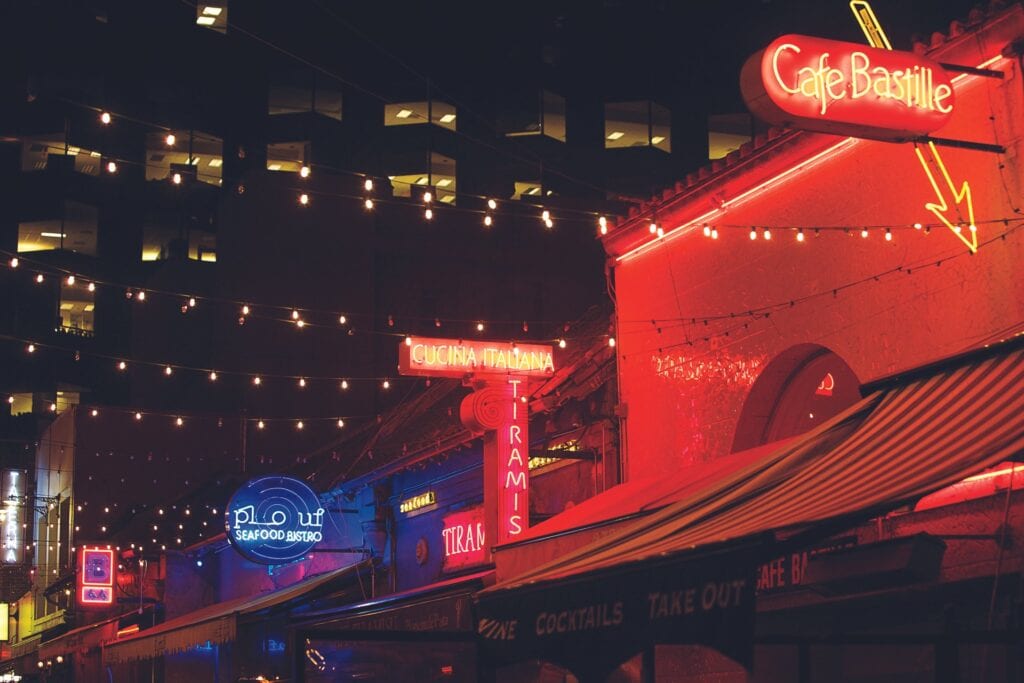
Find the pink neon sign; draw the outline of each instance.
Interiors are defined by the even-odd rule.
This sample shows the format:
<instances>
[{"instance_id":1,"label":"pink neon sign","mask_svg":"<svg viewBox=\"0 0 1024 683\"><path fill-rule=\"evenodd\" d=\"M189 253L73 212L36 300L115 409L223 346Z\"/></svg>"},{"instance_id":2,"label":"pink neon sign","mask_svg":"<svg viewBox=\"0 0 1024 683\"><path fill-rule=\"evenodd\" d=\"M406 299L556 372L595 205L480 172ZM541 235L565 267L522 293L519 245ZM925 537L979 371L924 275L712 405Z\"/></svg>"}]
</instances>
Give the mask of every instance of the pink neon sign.
<instances>
[{"instance_id":1,"label":"pink neon sign","mask_svg":"<svg viewBox=\"0 0 1024 683\"><path fill-rule=\"evenodd\" d=\"M507 422L498 428L498 462L499 484L498 509L498 543L513 541L528 525L528 446L528 407L522 400L526 383L520 378L510 378L507 382Z\"/></svg>"}]
</instances>

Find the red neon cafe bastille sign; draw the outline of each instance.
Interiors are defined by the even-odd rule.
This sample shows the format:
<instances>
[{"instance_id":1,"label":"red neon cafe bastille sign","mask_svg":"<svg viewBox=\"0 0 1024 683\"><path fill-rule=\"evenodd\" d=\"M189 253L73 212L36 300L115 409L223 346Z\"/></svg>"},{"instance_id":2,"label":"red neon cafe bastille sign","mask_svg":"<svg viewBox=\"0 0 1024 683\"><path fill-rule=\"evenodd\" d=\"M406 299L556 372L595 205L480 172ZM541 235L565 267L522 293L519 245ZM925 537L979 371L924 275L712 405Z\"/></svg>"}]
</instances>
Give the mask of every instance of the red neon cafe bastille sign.
<instances>
[{"instance_id":1,"label":"red neon cafe bastille sign","mask_svg":"<svg viewBox=\"0 0 1024 683\"><path fill-rule=\"evenodd\" d=\"M955 98L950 78L938 63L909 52L878 49L863 45L792 34L779 38L748 59L741 72L741 90L747 106L754 115L773 125L821 132L892 141L906 141L923 136L944 126L952 115Z\"/></svg>"}]
</instances>

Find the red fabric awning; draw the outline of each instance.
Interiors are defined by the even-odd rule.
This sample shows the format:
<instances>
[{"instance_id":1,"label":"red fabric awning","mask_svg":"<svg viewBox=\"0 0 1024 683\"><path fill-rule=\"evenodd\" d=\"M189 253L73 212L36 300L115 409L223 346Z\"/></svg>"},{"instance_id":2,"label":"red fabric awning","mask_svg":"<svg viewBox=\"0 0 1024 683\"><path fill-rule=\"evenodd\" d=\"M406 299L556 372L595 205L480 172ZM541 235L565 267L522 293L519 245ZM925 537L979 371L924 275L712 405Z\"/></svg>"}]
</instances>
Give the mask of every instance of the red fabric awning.
<instances>
[{"instance_id":1,"label":"red fabric awning","mask_svg":"<svg viewBox=\"0 0 1024 683\"><path fill-rule=\"evenodd\" d=\"M791 442L763 460L587 546L483 591L482 596L496 596L512 590L604 568L680 553L714 543L856 515L866 517L899 506L1024 452L1024 351L1017 345L995 355L965 360L895 386L879 389L829 422Z\"/></svg>"}]
</instances>

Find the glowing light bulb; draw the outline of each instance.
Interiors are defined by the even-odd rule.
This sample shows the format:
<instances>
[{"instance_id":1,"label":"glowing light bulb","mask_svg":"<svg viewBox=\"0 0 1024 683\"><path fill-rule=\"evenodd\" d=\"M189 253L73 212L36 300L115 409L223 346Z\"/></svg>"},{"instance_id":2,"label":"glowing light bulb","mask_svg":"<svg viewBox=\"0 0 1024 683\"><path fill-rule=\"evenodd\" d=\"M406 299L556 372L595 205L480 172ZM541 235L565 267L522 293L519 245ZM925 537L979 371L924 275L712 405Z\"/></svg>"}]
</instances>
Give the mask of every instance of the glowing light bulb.
<instances>
[{"instance_id":1,"label":"glowing light bulb","mask_svg":"<svg viewBox=\"0 0 1024 683\"><path fill-rule=\"evenodd\" d=\"M304 429L304 424L302 420L298 421L296 426L298 430L300 430Z\"/></svg>"},{"instance_id":2,"label":"glowing light bulb","mask_svg":"<svg viewBox=\"0 0 1024 683\"><path fill-rule=\"evenodd\" d=\"M382 383L382 388L385 389L389 389L390 387L390 383L388 379L384 379Z\"/></svg>"},{"instance_id":3,"label":"glowing light bulb","mask_svg":"<svg viewBox=\"0 0 1024 683\"><path fill-rule=\"evenodd\" d=\"M363 184L364 190L368 192L373 190L374 185L372 178L366 178Z\"/></svg>"},{"instance_id":4,"label":"glowing light bulb","mask_svg":"<svg viewBox=\"0 0 1024 683\"><path fill-rule=\"evenodd\" d=\"M250 309L248 305L243 305L242 310L241 308L242 315L248 315L250 311Z\"/></svg>"},{"instance_id":5,"label":"glowing light bulb","mask_svg":"<svg viewBox=\"0 0 1024 683\"><path fill-rule=\"evenodd\" d=\"M343 419L338 419L337 424L338 428L343 428L345 423Z\"/></svg>"},{"instance_id":6,"label":"glowing light bulb","mask_svg":"<svg viewBox=\"0 0 1024 683\"><path fill-rule=\"evenodd\" d=\"M649 223L649 232L650 234L654 234L657 232L658 226L656 222L653 221Z\"/></svg>"},{"instance_id":7,"label":"glowing light bulb","mask_svg":"<svg viewBox=\"0 0 1024 683\"><path fill-rule=\"evenodd\" d=\"M341 389L346 391L349 387L349 383L348 381L343 379L340 384Z\"/></svg>"},{"instance_id":8,"label":"glowing light bulb","mask_svg":"<svg viewBox=\"0 0 1024 683\"><path fill-rule=\"evenodd\" d=\"M962 233L962 226L958 223L954 228L954 232L958 234Z\"/></svg>"},{"instance_id":9,"label":"glowing light bulb","mask_svg":"<svg viewBox=\"0 0 1024 683\"><path fill-rule=\"evenodd\" d=\"M299 197L299 203L304 206L309 204L310 199L308 194L304 193L302 193Z\"/></svg>"},{"instance_id":10,"label":"glowing light bulb","mask_svg":"<svg viewBox=\"0 0 1024 683\"><path fill-rule=\"evenodd\" d=\"M301 329L305 326L305 321L301 319L300 319L296 321L296 326Z\"/></svg>"},{"instance_id":11,"label":"glowing light bulb","mask_svg":"<svg viewBox=\"0 0 1024 683\"><path fill-rule=\"evenodd\" d=\"M408 346L412 346L412 340L411 336L406 336L405 339L405 345Z\"/></svg>"},{"instance_id":12,"label":"glowing light bulb","mask_svg":"<svg viewBox=\"0 0 1024 683\"><path fill-rule=\"evenodd\" d=\"M18 267L20 263L20 260L16 257L12 257L9 262L9 264L12 269Z\"/></svg>"},{"instance_id":13,"label":"glowing light bulb","mask_svg":"<svg viewBox=\"0 0 1024 683\"><path fill-rule=\"evenodd\" d=\"M343 314L339 316L339 324L343 325L347 323L347 319L345 315L344 316Z\"/></svg>"},{"instance_id":14,"label":"glowing light bulb","mask_svg":"<svg viewBox=\"0 0 1024 683\"><path fill-rule=\"evenodd\" d=\"M977 232L977 226L973 223L969 225L969 228L970 232L974 233Z\"/></svg>"},{"instance_id":15,"label":"glowing light bulb","mask_svg":"<svg viewBox=\"0 0 1024 683\"><path fill-rule=\"evenodd\" d=\"M913 224L914 229L919 230L921 230L923 226L922 225L922 224L918 222Z\"/></svg>"},{"instance_id":16,"label":"glowing light bulb","mask_svg":"<svg viewBox=\"0 0 1024 683\"><path fill-rule=\"evenodd\" d=\"M90 414L91 414L92 417L97 417L99 413L97 409L92 409Z\"/></svg>"},{"instance_id":17,"label":"glowing light bulb","mask_svg":"<svg viewBox=\"0 0 1024 683\"><path fill-rule=\"evenodd\" d=\"M34 353L36 349L36 347L34 344L30 343L29 345L28 343L27 349L28 353Z\"/></svg>"},{"instance_id":18,"label":"glowing light bulb","mask_svg":"<svg viewBox=\"0 0 1024 683\"><path fill-rule=\"evenodd\" d=\"M717 229L713 227L711 231L711 238L715 240L717 240L719 236Z\"/></svg>"},{"instance_id":19,"label":"glowing light bulb","mask_svg":"<svg viewBox=\"0 0 1024 683\"><path fill-rule=\"evenodd\" d=\"M663 228L659 226L657 229L656 233L659 238L663 237L665 233L664 232Z\"/></svg>"},{"instance_id":20,"label":"glowing light bulb","mask_svg":"<svg viewBox=\"0 0 1024 683\"><path fill-rule=\"evenodd\" d=\"M370 210L374 209L374 203L372 199L368 198L364 200L364 205L365 209Z\"/></svg>"},{"instance_id":21,"label":"glowing light bulb","mask_svg":"<svg viewBox=\"0 0 1024 683\"><path fill-rule=\"evenodd\" d=\"M865 228L861 230L860 235L863 238L867 238L869 233L867 229Z\"/></svg>"},{"instance_id":22,"label":"glowing light bulb","mask_svg":"<svg viewBox=\"0 0 1024 683\"><path fill-rule=\"evenodd\" d=\"M428 204L431 203L433 198L431 192L427 191L428 192L424 192L422 196L423 202Z\"/></svg>"},{"instance_id":23,"label":"glowing light bulb","mask_svg":"<svg viewBox=\"0 0 1024 683\"><path fill-rule=\"evenodd\" d=\"M298 311L299 310L293 309L291 313L291 317L293 320L297 320L301 317Z\"/></svg>"},{"instance_id":24,"label":"glowing light bulb","mask_svg":"<svg viewBox=\"0 0 1024 683\"><path fill-rule=\"evenodd\" d=\"M105 125L109 125L112 120L112 115L108 112L105 111L100 114L100 121Z\"/></svg>"},{"instance_id":25,"label":"glowing light bulb","mask_svg":"<svg viewBox=\"0 0 1024 683\"><path fill-rule=\"evenodd\" d=\"M797 233L797 234L796 238L798 242L804 242L805 238L804 233L802 229L799 229Z\"/></svg>"},{"instance_id":26,"label":"glowing light bulb","mask_svg":"<svg viewBox=\"0 0 1024 683\"><path fill-rule=\"evenodd\" d=\"M140 412L136 412L134 417L135 417L136 420L139 421L142 419L142 413Z\"/></svg>"},{"instance_id":27,"label":"glowing light bulb","mask_svg":"<svg viewBox=\"0 0 1024 683\"><path fill-rule=\"evenodd\" d=\"M749 236L752 241L757 239L757 233L756 229L752 228L749 234Z\"/></svg>"},{"instance_id":28,"label":"glowing light bulb","mask_svg":"<svg viewBox=\"0 0 1024 683\"><path fill-rule=\"evenodd\" d=\"M258 375L253 378L253 383L256 387L261 385L261 379Z\"/></svg>"},{"instance_id":29,"label":"glowing light bulb","mask_svg":"<svg viewBox=\"0 0 1024 683\"><path fill-rule=\"evenodd\" d=\"M704 223L703 229L703 233L705 237L710 237L711 233L711 229L709 225L705 224Z\"/></svg>"},{"instance_id":30,"label":"glowing light bulb","mask_svg":"<svg viewBox=\"0 0 1024 683\"><path fill-rule=\"evenodd\" d=\"M165 367L164 374L168 376L172 375L173 371L172 367L168 365L168 366Z\"/></svg>"},{"instance_id":31,"label":"glowing light bulb","mask_svg":"<svg viewBox=\"0 0 1024 683\"><path fill-rule=\"evenodd\" d=\"M609 337L608 342L609 347L615 347L616 345L616 339L613 337Z\"/></svg>"},{"instance_id":32,"label":"glowing light bulb","mask_svg":"<svg viewBox=\"0 0 1024 683\"><path fill-rule=\"evenodd\" d=\"M771 233L770 229L766 228L763 231L763 236L765 240L770 240L771 238Z\"/></svg>"},{"instance_id":33,"label":"glowing light bulb","mask_svg":"<svg viewBox=\"0 0 1024 683\"><path fill-rule=\"evenodd\" d=\"M493 222L492 218L488 213L484 218L483 222L486 227L490 227L491 226Z\"/></svg>"},{"instance_id":34,"label":"glowing light bulb","mask_svg":"<svg viewBox=\"0 0 1024 683\"><path fill-rule=\"evenodd\" d=\"M118 168L116 161L109 161L106 166L107 172L113 174L117 172Z\"/></svg>"},{"instance_id":35,"label":"glowing light bulb","mask_svg":"<svg viewBox=\"0 0 1024 683\"><path fill-rule=\"evenodd\" d=\"M56 403L51 403L49 407L50 411L52 412L56 412L57 408L57 407Z\"/></svg>"},{"instance_id":36,"label":"glowing light bulb","mask_svg":"<svg viewBox=\"0 0 1024 683\"><path fill-rule=\"evenodd\" d=\"M196 305L196 300L193 296L188 299L188 306L191 307L195 307Z\"/></svg>"},{"instance_id":37,"label":"glowing light bulb","mask_svg":"<svg viewBox=\"0 0 1024 683\"><path fill-rule=\"evenodd\" d=\"M553 221L549 218L544 221L545 226L548 230L549 229L553 228Z\"/></svg>"},{"instance_id":38,"label":"glowing light bulb","mask_svg":"<svg viewBox=\"0 0 1024 683\"><path fill-rule=\"evenodd\" d=\"M299 173L300 177L305 178L309 177L311 171L309 167L304 164L300 169Z\"/></svg>"},{"instance_id":39,"label":"glowing light bulb","mask_svg":"<svg viewBox=\"0 0 1024 683\"><path fill-rule=\"evenodd\" d=\"M96 286L94 282L90 282L87 287L88 291L91 292L95 292L96 288Z\"/></svg>"},{"instance_id":40,"label":"glowing light bulb","mask_svg":"<svg viewBox=\"0 0 1024 683\"><path fill-rule=\"evenodd\" d=\"M893 237L892 233L890 228L886 228L885 236L885 240L888 241L892 241Z\"/></svg>"},{"instance_id":41,"label":"glowing light bulb","mask_svg":"<svg viewBox=\"0 0 1024 683\"><path fill-rule=\"evenodd\" d=\"M484 323L482 322L478 322L476 326L477 331L480 332L484 331Z\"/></svg>"},{"instance_id":42,"label":"glowing light bulb","mask_svg":"<svg viewBox=\"0 0 1024 683\"><path fill-rule=\"evenodd\" d=\"M144 291L139 291L136 296L137 301L145 301L146 297L146 292Z\"/></svg>"},{"instance_id":43,"label":"glowing light bulb","mask_svg":"<svg viewBox=\"0 0 1024 683\"><path fill-rule=\"evenodd\" d=\"M67 284L67 285L71 286L74 285L76 280L74 275L68 275L66 280Z\"/></svg>"},{"instance_id":44,"label":"glowing light bulb","mask_svg":"<svg viewBox=\"0 0 1024 683\"><path fill-rule=\"evenodd\" d=\"M541 217L544 222L545 222L549 221L551 217L550 212L550 211L546 209L542 211Z\"/></svg>"},{"instance_id":45,"label":"glowing light bulb","mask_svg":"<svg viewBox=\"0 0 1024 683\"><path fill-rule=\"evenodd\" d=\"M433 217L433 213L432 209L428 208L424 211L424 216L426 220L430 221Z\"/></svg>"},{"instance_id":46,"label":"glowing light bulb","mask_svg":"<svg viewBox=\"0 0 1024 683\"><path fill-rule=\"evenodd\" d=\"M257 423L257 428L261 430L263 430L265 426L264 422L261 420L260 419Z\"/></svg>"},{"instance_id":47,"label":"glowing light bulb","mask_svg":"<svg viewBox=\"0 0 1024 683\"><path fill-rule=\"evenodd\" d=\"M118 364L118 369L122 371L124 371L125 370L127 366L126 362L122 360Z\"/></svg>"},{"instance_id":48,"label":"glowing light bulb","mask_svg":"<svg viewBox=\"0 0 1024 683\"><path fill-rule=\"evenodd\" d=\"M566 340L563 338L558 340L558 344L559 348L564 349L566 348L567 344L566 345Z\"/></svg>"},{"instance_id":49,"label":"glowing light bulb","mask_svg":"<svg viewBox=\"0 0 1024 683\"><path fill-rule=\"evenodd\" d=\"M218 376L216 372L215 371L211 371L209 375L209 380L212 381L217 381Z\"/></svg>"},{"instance_id":50,"label":"glowing light bulb","mask_svg":"<svg viewBox=\"0 0 1024 683\"><path fill-rule=\"evenodd\" d=\"M183 426L183 420L181 417L177 417L175 421L176 426L180 427Z\"/></svg>"},{"instance_id":51,"label":"glowing light bulb","mask_svg":"<svg viewBox=\"0 0 1024 683\"><path fill-rule=\"evenodd\" d=\"M488 208L494 211L497 207L497 202L493 199L488 199L487 204Z\"/></svg>"},{"instance_id":52,"label":"glowing light bulb","mask_svg":"<svg viewBox=\"0 0 1024 683\"><path fill-rule=\"evenodd\" d=\"M37 275L35 279L36 283L40 284L44 282L44 277L41 273Z\"/></svg>"},{"instance_id":53,"label":"glowing light bulb","mask_svg":"<svg viewBox=\"0 0 1024 683\"><path fill-rule=\"evenodd\" d=\"M167 146L174 146L176 143L176 136L172 133L168 133L165 138L165 142Z\"/></svg>"},{"instance_id":54,"label":"glowing light bulb","mask_svg":"<svg viewBox=\"0 0 1024 683\"><path fill-rule=\"evenodd\" d=\"M298 382L300 388L304 388L306 385L306 381L304 378L300 378Z\"/></svg>"}]
</instances>

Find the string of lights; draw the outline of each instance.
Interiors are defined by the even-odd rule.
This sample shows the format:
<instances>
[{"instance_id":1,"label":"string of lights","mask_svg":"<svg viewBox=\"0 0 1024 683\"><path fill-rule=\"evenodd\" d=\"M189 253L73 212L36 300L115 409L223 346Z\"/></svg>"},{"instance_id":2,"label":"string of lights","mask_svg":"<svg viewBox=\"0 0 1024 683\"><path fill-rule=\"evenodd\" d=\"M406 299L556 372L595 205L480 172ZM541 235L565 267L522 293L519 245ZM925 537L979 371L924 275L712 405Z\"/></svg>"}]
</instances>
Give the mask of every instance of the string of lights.
<instances>
[{"instance_id":1,"label":"string of lights","mask_svg":"<svg viewBox=\"0 0 1024 683\"><path fill-rule=\"evenodd\" d=\"M666 330L682 327L708 328L699 333L687 334L685 339L645 350L638 353L662 352L685 346L691 347L698 343L706 343L731 337L750 328L750 322L769 319L775 312L790 309L813 300L825 297L838 297L840 293L868 284L878 283L884 278L900 274L910 276L924 268L939 267L951 261L973 256L973 252L958 250L947 256L918 261L908 265L902 265L859 279L783 301L775 302L759 307L741 311L702 317L689 317L619 321L621 335L646 334L649 327L653 327L659 334ZM1008 229L979 243L979 249L1000 242L1005 242L1007 237L1024 226L1024 219L1014 219L1011 226L1007 220ZM734 319L737 323L721 329L710 329L711 324ZM628 324L640 325L628 330Z\"/></svg>"}]
</instances>

